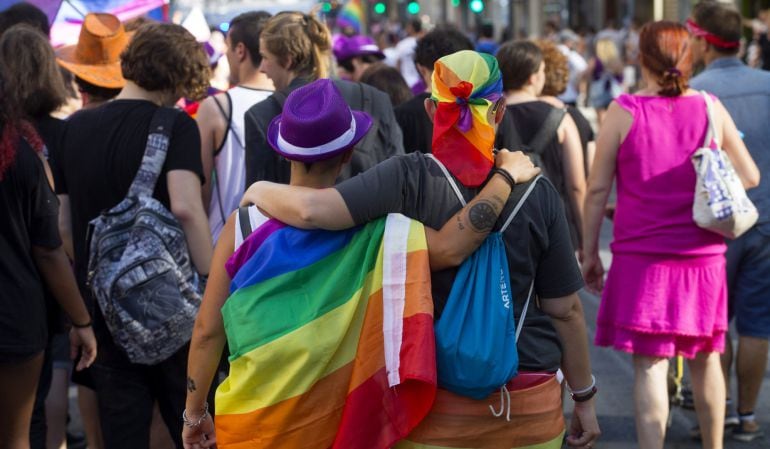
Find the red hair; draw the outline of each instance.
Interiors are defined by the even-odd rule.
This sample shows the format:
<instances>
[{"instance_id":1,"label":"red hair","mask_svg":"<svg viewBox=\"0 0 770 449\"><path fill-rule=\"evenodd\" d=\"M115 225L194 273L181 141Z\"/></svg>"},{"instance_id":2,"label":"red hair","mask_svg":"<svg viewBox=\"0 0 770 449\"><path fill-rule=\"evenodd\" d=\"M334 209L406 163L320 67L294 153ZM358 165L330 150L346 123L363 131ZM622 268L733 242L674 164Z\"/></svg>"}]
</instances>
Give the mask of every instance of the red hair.
<instances>
[{"instance_id":1,"label":"red hair","mask_svg":"<svg viewBox=\"0 0 770 449\"><path fill-rule=\"evenodd\" d=\"M0 145L0 181L3 180L5 173L14 164L19 138L24 138L31 147L38 153L43 150L44 143L35 129L28 121L20 121L13 123L6 121L1 130Z\"/></svg>"},{"instance_id":2,"label":"red hair","mask_svg":"<svg viewBox=\"0 0 770 449\"><path fill-rule=\"evenodd\" d=\"M658 21L645 24L640 32L639 43L640 59L641 65L645 67L657 81L661 89L659 93L664 96L674 97L682 94L689 87L688 82L692 72L691 55L689 44L689 33L683 25L670 21Z\"/></svg>"}]
</instances>

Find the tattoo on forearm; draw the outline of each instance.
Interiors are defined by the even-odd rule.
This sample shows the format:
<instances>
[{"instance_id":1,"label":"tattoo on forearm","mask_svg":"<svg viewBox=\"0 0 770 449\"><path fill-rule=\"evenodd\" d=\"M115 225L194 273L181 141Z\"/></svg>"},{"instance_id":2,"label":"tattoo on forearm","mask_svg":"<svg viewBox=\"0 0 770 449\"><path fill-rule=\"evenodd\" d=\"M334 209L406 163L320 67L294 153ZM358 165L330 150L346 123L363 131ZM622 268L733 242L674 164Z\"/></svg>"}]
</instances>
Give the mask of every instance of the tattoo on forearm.
<instances>
[{"instance_id":1,"label":"tattoo on forearm","mask_svg":"<svg viewBox=\"0 0 770 449\"><path fill-rule=\"evenodd\" d=\"M491 230L497 220L498 214L498 210L491 201L485 200L479 200L470 207L468 214L471 227L477 232L487 232Z\"/></svg>"},{"instance_id":2,"label":"tattoo on forearm","mask_svg":"<svg viewBox=\"0 0 770 449\"><path fill-rule=\"evenodd\" d=\"M188 377L187 380L187 391L191 393L197 390L197 388L194 380L190 377Z\"/></svg>"},{"instance_id":3,"label":"tattoo on forearm","mask_svg":"<svg viewBox=\"0 0 770 449\"><path fill-rule=\"evenodd\" d=\"M465 227L462 222L462 219L461 214L458 214L456 218L457 220L458 229L460 230L464 230L465 228Z\"/></svg>"}]
</instances>

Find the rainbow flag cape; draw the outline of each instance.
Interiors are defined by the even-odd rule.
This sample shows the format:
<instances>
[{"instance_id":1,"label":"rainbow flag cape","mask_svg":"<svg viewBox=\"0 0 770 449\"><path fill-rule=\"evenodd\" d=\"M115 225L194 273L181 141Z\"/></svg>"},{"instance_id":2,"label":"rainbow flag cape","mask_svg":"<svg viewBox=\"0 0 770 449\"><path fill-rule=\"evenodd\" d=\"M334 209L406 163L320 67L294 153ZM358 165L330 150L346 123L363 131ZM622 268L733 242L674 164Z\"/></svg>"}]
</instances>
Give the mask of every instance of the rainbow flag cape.
<instances>
[{"instance_id":1,"label":"rainbow flag cape","mask_svg":"<svg viewBox=\"0 0 770 449\"><path fill-rule=\"evenodd\" d=\"M353 28L357 34L361 34L366 20L365 19L364 9L361 0L349 0L341 9L337 17L336 23L338 27L343 28L348 26Z\"/></svg>"},{"instance_id":2,"label":"rainbow flag cape","mask_svg":"<svg viewBox=\"0 0 770 449\"><path fill-rule=\"evenodd\" d=\"M216 392L216 427L218 448L368 448L389 448L416 427L430 409L436 393L435 348L427 246L422 224L394 214L361 227L339 232L298 230L271 219L249 236L226 265L232 279L231 294L222 310L230 352L230 374Z\"/></svg>"},{"instance_id":3,"label":"rainbow flag cape","mask_svg":"<svg viewBox=\"0 0 770 449\"><path fill-rule=\"evenodd\" d=\"M561 397L561 387L554 377L543 384L516 390L509 389L510 399L503 400L497 391L484 400L479 400L457 395L447 390L439 389L430 413L408 437L395 445L393 449L473 449L480 448L517 449L562 449L565 427ZM503 414L497 417L493 414L490 406L500 410Z\"/></svg>"}]
</instances>

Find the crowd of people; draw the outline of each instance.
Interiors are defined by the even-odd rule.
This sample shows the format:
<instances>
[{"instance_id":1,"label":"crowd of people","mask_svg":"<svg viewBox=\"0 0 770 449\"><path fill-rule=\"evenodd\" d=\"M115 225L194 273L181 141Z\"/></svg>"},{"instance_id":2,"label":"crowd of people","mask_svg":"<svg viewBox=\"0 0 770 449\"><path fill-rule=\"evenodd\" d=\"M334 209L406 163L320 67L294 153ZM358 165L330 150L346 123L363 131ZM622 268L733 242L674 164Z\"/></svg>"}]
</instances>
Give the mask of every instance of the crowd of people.
<instances>
[{"instance_id":1,"label":"crowd of people","mask_svg":"<svg viewBox=\"0 0 770 449\"><path fill-rule=\"evenodd\" d=\"M483 24L475 41L454 26L407 22L402 40L331 31L335 27L311 13L254 11L238 15L229 22L223 58L181 26L140 18L126 24L107 12L85 15L77 44L53 49L46 15L24 2L0 12L0 282L0 449L67 448L67 387L76 384L88 448L261 448L276 447L359 448L594 448L601 434L595 404L599 380L592 374L586 321L578 291L584 288L601 295L594 344L633 354L633 395L638 447L663 449L669 410L669 359L687 358L698 425L692 432L706 448L722 448L725 435L747 442L764 436L754 413L767 364L770 329L769 273L770 206L766 117L770 116L770 73L755 68L763 58L741 39L746 20L730 5L705 0L696 5L685 25L669 21L631 24L622 34L610 24L589 40L551 24L543 38L495 41L491 25ZM760 215L754 227L732 241L695 223L692 212L698 182L694 154L704 148L721 149ZM492 307L515 336L501 355L484 340L467 355L459 344L452 356L471 358L468 367L450 364L446 328L460 340L493 329L470 309ZM613 219L612 264L606 273L599 254L599 230L605 217ZM506 364L514 352L513 374L492 385L473 384ZM230 75L225 91L210 88L217 63ZM459 387L446 379L475 370L478 376ZM598 133L578 105L596 108ZM734 396L729 379L734 357L738 389ZM734 318L738 337L735 348L728 327ZM760 24L753 24L759 48L764 46ZM563 402L570 402L571 423L565 423Z\"/></svg>"}]
</instances>

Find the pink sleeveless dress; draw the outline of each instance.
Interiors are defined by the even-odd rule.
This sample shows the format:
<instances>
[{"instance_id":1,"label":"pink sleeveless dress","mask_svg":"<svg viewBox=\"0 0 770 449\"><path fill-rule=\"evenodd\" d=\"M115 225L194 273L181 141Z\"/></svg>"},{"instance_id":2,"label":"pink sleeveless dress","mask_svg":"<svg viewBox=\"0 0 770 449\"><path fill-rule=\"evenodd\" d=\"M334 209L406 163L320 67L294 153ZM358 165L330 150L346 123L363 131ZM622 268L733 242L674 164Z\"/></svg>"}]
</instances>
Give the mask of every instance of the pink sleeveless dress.
<instances>
[{"instance_id":1,"label":"pink sleeveless dress","mask_svg":"<svg viewBox=\"0 0 770 449\"><path fill-rule=\"evenodd\" d=\"M631 129L619 148L616 162L617 204L614 221L613 258L608 274L597 319L596 344L635 354L658 357L681 355L692 359L698 352L723 352L727 322L727 296L724 241L721 236L697 227L691 217L696 176L690 158L703 141L707 126L706 103L700 95L673 98L623 95L615 100L634 117Z\"/></svg>"}]
</instances>

